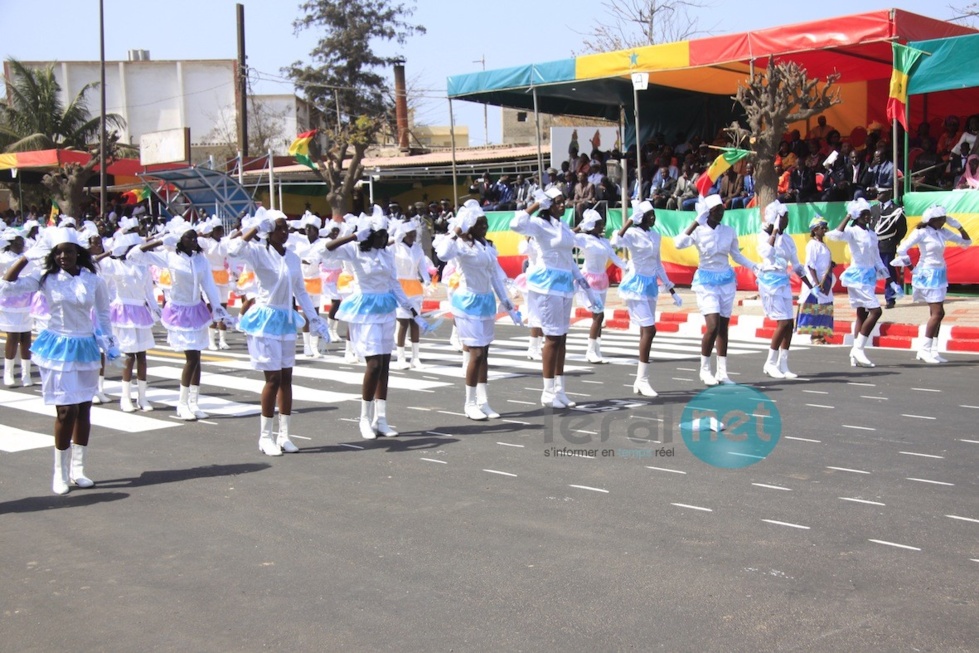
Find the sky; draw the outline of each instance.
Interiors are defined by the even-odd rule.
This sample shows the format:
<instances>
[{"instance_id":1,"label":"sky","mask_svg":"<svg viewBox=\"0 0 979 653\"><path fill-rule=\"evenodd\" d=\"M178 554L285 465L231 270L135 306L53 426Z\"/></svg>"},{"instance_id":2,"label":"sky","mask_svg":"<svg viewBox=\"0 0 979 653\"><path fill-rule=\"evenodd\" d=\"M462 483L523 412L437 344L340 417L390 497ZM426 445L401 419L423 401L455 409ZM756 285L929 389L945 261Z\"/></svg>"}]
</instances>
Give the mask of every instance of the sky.
<instances>
[{"instance_id":1,"label":"sky","mask_svg":"<svg viewBox=\"0 0 979 653\"><path fill-rule=\"evenodd\" d=\"M482 70L493 69L566 58L582 51L582 34L590 32L592 26L609 21L602 0L564 0L560 3L519 0L493 0L481 3L464 3L447 0L417 0L411 22L426 26L426 35L412 37L404 47L379 43L377 51L406 57L406 74L418 124L445 125L449 124L446 77ZM104 0L106 61L126 60L129 49L149 50L151 59L234 59L237 55L235 0ZM90 61L99 59L99 0L0 0L0 55L27 61ZM692 14L708 35L735 33L894 7L946 21L957 14L945 1L907 0L888 5L860 0L821 0L807 3L760 0L701 0L707 7ZM245 9L247 63L250 68L253 92L263 94L287 93L293 90L280 69L306 57L318 38L311 30L295 34L291 23L300 15L299 0L239 0ZM500 142L500 111L491 106L485 130L483 106L466 102L453 102L457 124L468 125L471 145L481 145ZM970 0L951 0L957 8L968 4ZM412 7L412 0L399 0Z\"/></svg>"}]
</instances>

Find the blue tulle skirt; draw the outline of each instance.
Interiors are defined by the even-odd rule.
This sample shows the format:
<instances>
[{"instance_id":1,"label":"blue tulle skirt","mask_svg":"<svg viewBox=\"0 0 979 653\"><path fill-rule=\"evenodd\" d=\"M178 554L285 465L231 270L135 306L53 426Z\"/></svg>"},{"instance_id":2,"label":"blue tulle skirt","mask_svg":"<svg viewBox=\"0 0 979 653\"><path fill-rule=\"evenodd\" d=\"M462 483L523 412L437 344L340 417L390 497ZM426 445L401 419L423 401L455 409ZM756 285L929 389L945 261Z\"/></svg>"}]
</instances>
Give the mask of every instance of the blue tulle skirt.
<instances>
[{"instance_id":1,"label":"blue tulle skirt","mask_svg":"<svg viewBox=\"0 0 979 653\"><path fill-rule=\"evenodd\" d=\"M654 299L658 297L658 278L654 275L649 276L636 274L626 276L619 287L619 297L626 300L633 300Z\"/></svg>"},{"instance_id":2,"label":"blue tulle skirt","mask_svg":"<svg viewBox=\"0 0 979 653\"><path fill-rule=\"evenodd\" d=\"M380 323L395 319L395 312L398 305L394 293L361 293L357 292L344 299L336 315L336 319L349 323Z\"/></svg>"},{"instance_id":3,"label":"blue tulle skirt","mask_svg":"<svg viewBox=\"0 0 979 653\"><path fill-rule=\"evenodd\" d=\"M715 271L698 269L695 273L692 284L694 286L722 286L735 283L736 279L733 268L730 267L724 270Z\"/></svg>"},{"instance_id":4,"label":"blue tulle skirt","mask_svg":"<svg viewBox=\"0 0 979 653\"><path fill-rule=\"evenodd\" d=\"M757 278L757 283L761 286L765 286L769 289L774 289L790 285L790 280L789 276L786 272L779 270L766 270L758 273Z\"/></svg>"},{"instance_id":5,"label":"blue tulle skirt","mask_svg":"<svg viewBox=\"0 0 979 653\"><path fill-rule=\"evenodd\" d=\"M875 286L877 279L877 270L873 267L859 267L851 265L844 271L840 277L841 285L845 287L856 286Z\"/></svg>"},{"instance_id":6,"label":"blue tulle skirt","mask_svg":"<svg viewBox=\"0 0 979 653\"><path fill-rule=\"evenodd\" d=\"M495 316L497 307L495 297L492 293L474 293L467 291L457 291L451 296L451 304L454 316L459 314L466 316L480 318Z\"/></svg>"},{"instance_id":7,"label":"blue tulle skirt","mask_svg":"<svg viewBox=\"0 0 979 653\"><path fill-rule=\"evenodd\" d=\"M203 301L193 305L176 305L170 301L163 310L161 321L168 330L185 331L195 331L208 326L213 320L210 312Z\"/></svg>"},{"instance_id":8,"label":"blue tulle skirt","mask_svg":"<svg viewBox=\"0 0 979 653\"><path fill-rule=\"evenodd\" d=\"M572 272L568 271L541 267L536 267L527 271L526 278L528 289L540 293L570 297L574 296L574 278Z\"/></svg>"},{"instance_id":9,"label":"blue tulle skirt","mask_svg":"<svg viewBox=\"0 0 979 653\"><path fill-rule=\"evenodd\" d=\"M32 359L39 367L61 371L97 369L101 363L101 354L96 342L94 335L82 336L67 336L44 330L38 336L31 346Z\"/></svg>"},{"instance_id":10,"label":"blue tulle skirt","mask_svg":"<svg viewBox=\"0 0 979 653\"><path fill-rule=\"evenodd\" d=\"M279 308L268 306L256 306L251 307L239 321L239 329L248 335L259 337L268 337L280 339L284 338L295 339L297 331L303 328L305 321L302 315L292 309Z\"/></svg>"},{"instance_id":11,"label":"blue tulle skirt","mask_svg":"<svg viewBox=\"0 0 979 653\"><path fill-rule=\"evenodd\" d=\"M947 268L943 267L937 268L928 268L916 267L913 272L912 277L912 284L914 288L926 289L947 288L948 284L947 275Z\"/></svg>"}]
</instances>

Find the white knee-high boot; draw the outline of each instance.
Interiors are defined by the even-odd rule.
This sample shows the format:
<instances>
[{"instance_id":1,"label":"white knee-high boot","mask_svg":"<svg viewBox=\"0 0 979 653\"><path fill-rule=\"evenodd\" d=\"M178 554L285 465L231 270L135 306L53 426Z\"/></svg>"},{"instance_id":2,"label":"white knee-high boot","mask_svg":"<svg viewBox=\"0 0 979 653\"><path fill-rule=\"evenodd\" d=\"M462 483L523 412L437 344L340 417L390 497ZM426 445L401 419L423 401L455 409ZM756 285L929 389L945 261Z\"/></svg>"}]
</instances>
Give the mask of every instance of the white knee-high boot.
<instances>
[{"instance_id":1,"label":"white knee-high boot","mask_svg":"<svg viewBox=\"0 0 979 653\"><path fill-rule=\"evenodd\" d=\"M15 363L15 359L4 359L4 371L3 382L5 386L11 387L15 385L14 369Z\"/></svg>"},{"instance_id":2,"label":"white knee-high boot","mask_svg":"<svg viewBox=\"0 0 979 653\"><path fill-rule=\"evenodd\" d=\"M376 439L377 434L373 426L372 422L375 405L374 400L365 400L361 399L361 413L359 421L359 427L362 438L370 440Z\"/></svg>"},{"instance_id":3,"label":"white knee-high boot","mask_svg":"<svg viewBox=\"0 0 979 653\"><path fill-rule=\"evenodd\" d=\"M649 397L655 397L659 394L650 386L648 378L648 371L649 363L639 362L637 368L636 379L633 386L633 391L637 394Z\"/></svg>"},{"instance_id":4,"label":"white knee-high boot","mask_svg":"<svg viewBox=\"0 0 979 653\"><path fill-rule=\"evenodd\" d=\"M132 402L131 395L131 381L127 381L123 380L121 383L121 388L122 388L120 400L120 409L124 412L130 413L136 411L136 409Z\"/></svg>"},{"instance_id":5,"label":"white knee-high boot","mask_svg":"<svg viewBox=\"0 0 979 653\"><path fill-rule=\"evenodd\" d=\"M479 421L487 420L487 415L477 406L476 387L467 385L465 388L466 398L464 408L464 412L469 419Z\"/></svg>"},{"instance_id":6,"label":"white knee-high boot","mask_svg":"<svg viewBox=\"0 0 979 653\"><path fill-rule=\"evenodd\" d=\"M138 400L138 405L141 411L148 412L155 410L147 398L147 389L148 385L146 380L137 380Z\"/></svg>"},{"instance_id":7,"label":"white knee-high boot","mask_svg":"<svg viewBox=\"0 0 979 653\"><path fill-rule=\"evenodd\" d=\"M488 403L488 384L484 383L477 383L475 396L477 407L487 418L496 419L500 417L499 413L494 410Z\"/></svg>"},{"instance_id":8,"label":"white knee-high boot","mask_svg":"<svg viewBox=\"0 0 979 653\"><path fill-rule=\"evenodd\" d=\"M379 399L375 401L375 415L373 425L378 434L387 437L393 437L398 435L397 431L388 425L386 417L386 400Z\"/></svg>"},{"instance_id":9,"label":"white knee-high boot","mask_svg":"<svg viewBox=\"0 0 979 653\"><path fill-rule=\"evenodd\" d=\"M260 418L260 435L258 443L259 450L266 455L271 456L278 456L282 455L282 449L278 446L273 438L274 417L267 417L263 415Z\"/></svg>"},{"instance_id":10,"label":"white knee-high boot","mask_svg":"<svg viewBox=\"0 0 979 653\"><path fill-rule=\"evenodd\" d=\"M193 385L189 387L188 402L189 409L197 419L205 419L209 417L209 415L200 409L198 405L200 387Z\"/></svg>"},{"instance_id":11,"label":"white knee-high boot","mask_svg":"<svg viewBox=\"0 0 979 653\"><path fill-rule=\"evenodd\" d=\"M192 421L197 419L196 415L191 410L189 406L189 397L190 387L181 385L178 403L176 409L178 419L186 421Z\"/></svg>"},{"instance_id":12,"label":"white knee-high boot","mask_svg":"<svg viewBox=\"0 0 979 653\"><path fill-rule=\"evenodd\" d=\"M279 429L276 440L276 443L284 453L297 453L299 449L290 439L290 427L291 415L287 415L279 413Z\"/></svg>"},{"instance_id":13,"label":"white knee-high boot","mask_svg":"<svg viewBox=\"0 0 979 653\"><path fill-rule=\"evenodd\" d=\"M778 368L785 379L794 379L798 378L798 375L790 371L788 367L788 361L789 349L780 349L778 357Z\"/></svg>"},{"instance_id":14,"label":"white knee-high boot","mask_svg":"<svg viewBox=\"0 0 979 653\"><path fill-rule=\"evenodd\" d=\"M71 448L71 460L69 476L70 481L80 488L87 488L95 485L93 481L86 477L84 468L87 450L87 446L80 445L72 443Z\"/></svg>"},{"instance_id":15,"label":"white knee-high boot","mask_svg":"<svg viewBox=\"0 0 979 653\"><path fill-rule=\"evenodd\" d=\"M413 369L421 369L423 366L420 357L420 343L416 342L412 342L411 345L412 354L410 366Z\"/></svg>"},{"instance_id":16,"label":"white knee-high boot","mask_svg":"<svg viewBox=\"0 0 979 653\"><path fill-rule=\"evenodd\" d=\"M60 450L55 447L54 454L54 472L53 476L52 489L55 494L62 495L69 493L69 470L72 453L70 449Z\"/></svg>"},{"instance_id":17,"label":"white knee-high boot","mask_svg":"<svg viewBox=\"0 0 979 653\"><path fill-rule=\"evenodd\" d=\"M34 385L31 374L31 359L21 359L21 382L23 387L30 387Z\"/></svg>"}]
</instances>

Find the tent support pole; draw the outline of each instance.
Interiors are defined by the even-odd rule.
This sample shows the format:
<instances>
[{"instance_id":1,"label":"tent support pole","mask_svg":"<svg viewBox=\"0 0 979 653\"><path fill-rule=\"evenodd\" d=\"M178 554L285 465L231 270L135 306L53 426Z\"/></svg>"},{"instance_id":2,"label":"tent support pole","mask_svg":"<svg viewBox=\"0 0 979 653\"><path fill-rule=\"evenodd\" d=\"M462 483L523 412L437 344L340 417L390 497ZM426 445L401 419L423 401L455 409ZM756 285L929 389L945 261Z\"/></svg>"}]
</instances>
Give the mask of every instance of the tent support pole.
<instances>
[{"instance_id":1,"label":"tent support pole","mask_svg":"<svg viewBox=\"0 0 979 653\"><path fill-rule=\"evenodd\" d=\"M272 151L271 148L268 152L269 176L269 210L275 210L275 196L274 173L274 167L272 155Z\"/></svg>"},{"instance_id":2,"label":"tent support pole","mask_svg":"<svg viewBox=\"0 0 979 653\"><path fill-rule=\"evenodd\" d=\"M623 152L620 162L620 166L621 170L620 175L621 182L620 186L621 194L622 218L622 224L624 224L626 219L626 212L628 204L628 173L627 158ZM620 143L625 144L625 108L623 104L620 104L619 124L620 138Z\"/></svg>"},{"instance_id":3,"label":"tent support pole","mask_svg":"<svg viewBox=\"0 0 979 653\"><path fill-rule=\"evenodd\" d=\"M892 195L895 202L898 201L898 150L898 119L892 120L892 154L893 168L894 172L892 181L893 191ZM905 120L907 120L907 102L905 105ZM907 142L907 131L905 134L905 145ZM905 146L905 156L907 152L907 148ZM905 157L905 165L906 163L906 155ZM904 178L907 178L906 173Z\"/></svg>"},{"instance_id":4,"label":"tent support pole","mask_svg":"<svg viewBox=\"0 0 979 653\"><path fill-rule=\"evenodd\" d=\"M642 202L645 199L642 192L643 182L641 176L642 169L641 166L641 144L639 118L638 89L634 86L634 122L636 146L636 154L637 158L636 165L636 170L638 191L637 196L638 202Z\"/></svg>"},{"instance_id":5,"label":"tent support pole","mask_svg":"<svg viewBox=\"0 0 979 653\"><path fill-rule=\"evenodd\" d=\"M455 136L453 107L451 98L448 98L450 125L451 159L452 167L453 209L459 206L458 197L457 166L456 153L456 140ZM371 193L373 196L373 186L371 183Z\"/></svg>"},{"instance_id":6,"label":"tent support pole","mask_svg":"<svg viewBox=\"0 0 979 653\"><path fill-rule=\"evenodd\" d=\"M535 122L538 162L538 178L543 188L544 173L541 137L540 118L538 107L538 97L536 87L532 87L533 94Z\"/></svg>"}]
</instances>

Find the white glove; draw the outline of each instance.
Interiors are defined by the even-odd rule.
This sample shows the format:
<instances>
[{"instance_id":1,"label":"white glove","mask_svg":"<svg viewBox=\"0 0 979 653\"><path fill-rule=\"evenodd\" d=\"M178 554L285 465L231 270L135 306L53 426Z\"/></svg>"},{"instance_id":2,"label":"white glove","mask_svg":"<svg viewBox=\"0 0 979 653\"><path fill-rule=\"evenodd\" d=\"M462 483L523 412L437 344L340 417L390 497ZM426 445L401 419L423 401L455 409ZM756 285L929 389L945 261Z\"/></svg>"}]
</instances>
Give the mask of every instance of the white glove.
<instances>
[{"instance_id":1,"label":"white glove","mask_svg":"<svg viewBox=\"0 0 979 653\"><path fill-rule=\"evenodd\" d=\"M539 204L541 210L545 210L549 209L552 204L551 198L547 196L543 190L538 189L534 193L534 201Z\"/></svg>"},{"instance_id":2,"label":"white glove","mask_svg":"<svg viewBox=\"0 0 979 653\"><path fill-rule=\"evenodd\" d=\"M419 327L423 334L428 334L437 330L444 320L440 318L430 323L418 314L412 319Z\"/></svg>"},{"instance_id":3,"label":"white glove","mask_svg":"<svg viewBox=\"0 0 979 653\"><path fill-rule=\"evenodd\" d=\"M316 333L319 336L321 344L329 344L331 340L329 325L326 321L321 318L316 318L310 321L310 327L311 331Z\"/></svg>"},{"instance_id":4,"label":"white glove","mask_svg":"<svg viewBox=\"0 0 979 653\"><path fill-rule=\"evenodd\" d=\"M370 236L372 230L369 223L358 226L356 233L356 238L358 242L363 242L367 240Z\"/></svg>"},{"instance_id":5,"label":"white glove","mask_svg":"<svg viewBox=\"0 0 979 653\"><path fill-rule=\"evenodd\" d=\"M895 293L897 297L904 297L904 291L903 286L895 282L889 282L889 286Z\"/></svg>"},{"instance_id":6,"label":"white glove","mask_svg":"<svg viewBox=\"0 0 979 653\"><path fill-rule=\"evenodd\" d=\"M894 267L911 267L911 258L907 255L897 255L891 262L890 260L890 265Z\"/></svg>"},{"instance_id":7,"label":"white glove","mask_svg":"<svg viewBox=\"0 0 979 653\"><path fill-rule=\"evenodd\" d=\"M945 215L945 221L946 225L954 229L961 229L961 223L956 219L951 216Z\"/></svg>"},{"instance_id":8,"label":"white glove","mask_svg":"<svg viewBox=\"0 0 979 653\"><path fill-rule=\"evenodd\" d=\"M23 252L23 256L38 265L47 255L51 250L47 247L39 243Z\"/></svg>"},{"instance_id":9,"label":"white glove","mask_svg":"<svg viewBox=\"0 0 979 653\"><path fill-rule=\"evenodd\" d=\"M682 298L677 294L673 293L672 297L673 302L677 308L682 307L683 303Z\"/></svg>"},{"instance_id":10,"label":"white glove","mask_svg":"<svg viewBox=\"0 0 979 653\"><path fill-rule=\"evenodd\" d=\"M217 305L212 308L212 320L215 322L222 322L229 328L234 328L235 324L235 320L225 308L220 305Z\"/></svg>"},{"instance_id":11,"label":"white glove","mask_svg":"<svg viewBox=\"0 0 979 653\"><path fill-rule=\"evenodd\" d=\"M600 313L604 311L604 303L602 302L600 294L587 286L584 290L589 302L589 310L593 313Z\"/></svg>"}]
</instances>

